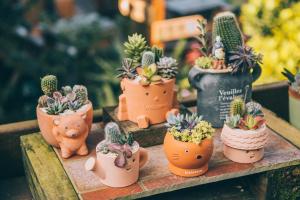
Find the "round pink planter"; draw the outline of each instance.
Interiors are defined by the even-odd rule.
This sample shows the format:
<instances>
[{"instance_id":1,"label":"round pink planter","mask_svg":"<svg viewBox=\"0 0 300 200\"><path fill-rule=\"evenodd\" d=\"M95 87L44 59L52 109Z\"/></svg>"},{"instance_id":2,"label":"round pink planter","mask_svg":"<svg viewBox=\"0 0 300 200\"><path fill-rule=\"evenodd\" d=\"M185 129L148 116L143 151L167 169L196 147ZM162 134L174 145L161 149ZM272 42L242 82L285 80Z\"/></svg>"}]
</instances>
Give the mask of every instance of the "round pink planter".
<instances>
[{"instance_id":1,"label":"round pink planter","mask_svg":"<svg viewBox=\"0 0 300 200\"><path fill-rule=\"evenodd\" d=\"M268 136L268 132L265 124L260 128L256 130L251 130L233 129L224 124L221 135L221 139L223 143L223 152L226 157L231 160L235 162L242 163L251 163L256 162L262 159L264 154L264 146L267 142Z\"/></svg>"},{"instance_id":2,"label":"round pink planter","mask_svg":"<svg viewBox=\"0 0 300 200\"><path fill-rule=\"evenodd\" d=\"M148 154L146 149L139 147L133 154L131 158L127 159L127 164L124 168L120 168L115 166L114 161L117 155L109 154L104 154L100 152L97 152L96 159L92 157L88 159L85 165L86 170L92 170L99 177L101 182L106 185L112 187L125 187L133 184L138 181L139 173L139 169L145 165L148 159Z\"/></svg>"}]
</instances>

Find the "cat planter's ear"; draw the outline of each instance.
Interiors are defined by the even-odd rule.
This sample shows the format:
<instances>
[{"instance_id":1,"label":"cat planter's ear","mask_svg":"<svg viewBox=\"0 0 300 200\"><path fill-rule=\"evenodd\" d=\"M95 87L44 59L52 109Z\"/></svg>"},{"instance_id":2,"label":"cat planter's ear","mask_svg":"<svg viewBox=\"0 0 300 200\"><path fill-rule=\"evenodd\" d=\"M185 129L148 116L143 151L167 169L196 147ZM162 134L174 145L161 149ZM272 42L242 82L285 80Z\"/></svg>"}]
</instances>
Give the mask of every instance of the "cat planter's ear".
<instances>
[{"instance_id":1,"label":"cat planter's ear","mask_svg":"<svg viewBox=\"0 0 300 200\"><path fill-rule=\"evenodd\" d=\"M87 117L88 116L84 113L85 114L81 114L82 119L86 119Z\"/></svg>"},{"instance_id":2,"label":"cat planter's ear","mask_svg":"<svg viewBox=\"0 0 300 200\"><path fill-rule=\"evenodd\" d=\"M57 126L60 124L60 119L56 118L58 119L54 119L53 122L53 124Z\"/></svg>"}]
</instances>

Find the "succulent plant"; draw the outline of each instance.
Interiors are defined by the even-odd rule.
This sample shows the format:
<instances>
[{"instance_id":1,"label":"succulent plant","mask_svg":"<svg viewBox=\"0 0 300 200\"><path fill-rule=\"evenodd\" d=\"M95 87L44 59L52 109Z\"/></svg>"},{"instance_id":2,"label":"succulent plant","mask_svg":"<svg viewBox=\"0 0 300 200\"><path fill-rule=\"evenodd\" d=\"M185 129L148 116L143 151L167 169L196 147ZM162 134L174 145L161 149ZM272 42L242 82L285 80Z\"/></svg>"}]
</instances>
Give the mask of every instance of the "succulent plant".
<instances>
[{"instance_id":1,"label":"succulent plant","mask_svg":"<svg viewBox=\"0 0 300 200\"><path fill-rule=\"evenodd\" d=\"M44 94L48 96L52 96L52 93L56 91L57 91L57 84L58 86L57 81L58 83L56 76L52 75L48 75L44 76L41 80L41 88Z\"/></svg>"},{"instance_id":2,"label":"succulent plant","mask_svg":"<svg viewBox=\"0 0 300 200\"><path fill-rule=\"evenodd\" d=\"M203 69L208 69L212 67L213 58L212 57L202 56L200 57L198 57L195 61L195 65Z\"/></svg>"},{"instance_id":3,"label":"succulent plant","mask_svg":"<svg viewBox=\"0 0 300 200\"><path fill-rule=\"evenodd\" d=\"M63 86L62 89L63 96L64 94L65 96L73 91L72 87L70 86Z\"/></svg>"},{"instance_id":4,"label":"succulent plant","mask_svg":"<svg viewBox=\"0 0 300 200\"><path fill-rule=\"evenodd\" d=\"M131 158L132 154L131 147L133 145L134 141L132 136L130 133L128 136L124 134L121 134L119 127L116 123L112 122L111 122L106 125L104 130L105 132L105 140L100 143L101 144L97 146L97 152L100 152L106 154L110 152L113 153L117 154L117 156L114 162L115 166L122 168L126 166L127 162L127 158Z\"/></svg>"},{"instance_id":5,"label":"succulent plant","mask_svg":"<svg viewBox=\"0 0 300 200\"><path fill-rule=\"evenodd\" d=\"M82 101L76 100L74 101L69 101L68 104L68 109L73 110L71 111L75 111L82 107L84 104Z\"/></svg>"},{"instance_id":6,"label":"succulent plant","mask_svg":"<svg viewBox=\"0 0 300 200\"><path fill-rule=\"evenodd\" d=\"M251 68L253 68L257 65L262 63L262 55L260 54L256 54L251 47L245 46L238 46L236 51L230 51L229 62L232 68L232 73L241 73L250 71Z\"/></svg>"},{"instance_id":7,"label":"succulent plant","mask_svg":"<svg viewBox=\"0 0 300 200\"><path fill-rule=\"evenodd\" d=\"M144 86L146 86L152 83L160 83L161 81L161 76L157 75L157 68L156 64L151 64L150 66L142 68L141 77L140 83Z\"/></svg>"},{"instance_id":8,"label":"succulent plant","mask_svg":"<svg viewBox=\"0 0 300 200\"><path fill-rule=\"evenodd\" d=\"M263 117L264 115L262 111L262 106L258 103L251 101L252 102L248 102L246 105L246 110L247 114L251 115L257 117L255 116L259 116Z\"/></svg>"},{"instance_id":9,"label":"succulent plant","mask_svg":"<svg viewBox=\"0 0 300 200\"><path fill-rule=\"evenodd\" d=\"M86 104L88 100L88 95L87 88L85 86L81 85L74 85L73 87L73 91L76 95L76 100L77 100L82 104Z\"/></svg>"},{"instance_id":10,"label":"succulent plant","mask_svg":"<svg viewBox=\"0 0 300 200\"><path fill-rule=\"evenodd\" d=\"M202 140L207 139L205 138L210 138L215 131L209 122L202 120L202 116L198 117L197 114L187 115L189 114L183 115L179 115L181 114L176 115L170 114L167 119L167 123L166 125L168 128L168 132L177 140L184 142L192 142L196 144L200 144Z\"/></svg>"},{"instance_id":11,"label":"succulent plant","mask_svg":"<svg viewBox=\"0 0 300 200\"><path fill-rule=\"evenodd\" d=\"M151 64L155 63L155 54L151 51L147 51L143 53L142 58L142 62L141 60L142 67L146 67L151 65Z\"/></svg>"},{"instance_id":12,"label":"succulent plant","mask_svg":"<svg viewBox=\"0 0 300 200\"><path fill-rule=\"evenodd\" d=\"M124 58L122 62L122 66L116 70L120 73L117 76L117 78L123 78L134 79L136 75L135 70L136 72L136 67L133 67L133 63L132 59L128 58Z\"/></svg>"},{"instance_id":13,"label":"succulent plant","mask_svg":"<svg viewBox=\"0 0 300 200\"><path fill-rule=\"evenodd\" d=\"M238 46L242 46L244 44L242 34L237 21L234 13L230 12L221 12L214 17L213 22L213 28L212 32L213 42L214 43L217 36L220 36L222 39L223 45L224 43L225 55L228 52L237 50ZM228 61L227 57L225 61Z\"/></svg>"},{"instance_id":14,"label":"succulent plant","mask_svg":"<svg viewBox=\"0 0 300 200\"><path fill-rule=\"evenodd\" d=\"M174 59L170 57L161 57L157 63L158 71L158 73L159 75L164 78L169 79L175 78L178 72L177 63L176 59Z\"/></svg>"},{"instance_id":15,"label":"succulent plant","mask_svg":"<svg viewBox=\"0 0 300 200\"><path fill-rule=\"evenodd\" d=\"M245 105L244 100L240 97L235 97L231 103L230 104L230 116L236 116L234 115L244 116L245 112Z\"/></svg>"},{"instance_id":16,"label":"succulent plant","mask_svg":"<svg viewBox=\"0 0 300 200\"><path fill-rule=\"evenodd\" d=\"M209 53L211 48L211 44L209 42L210 39L208 34L207 31L207 21L204 19L198 19L197 22L198 22L198 26L197 27L200 33L199 35L195 37L199 42L201 46L200 49L201 54L204 56L208 57L210 53Z\"/></svg>"},{"instance_id":17,"label":"succulent plant","mask_svg":"<svg viewBox=\"0 0 300 200\"><path fill-rule=\"evenodd\" d=\"M47 105L46 110L47 114L52 115L57 115L64 112L68 107L68 104L65 102L64 102L57 98L56 99L49 97L47 100Z\"/></svg>"},{"instance_id":18,"label":"succulent plant","mask_svg":"<svg viewBox=\"0 0 300 200\"><path fill-rule=\"evenodd\" d=\"M256 117L252 115L247 115L242 119L241 119L240 123L239 128L246 130L255 130L259 128L265 123L265 119L264 118L260 116L256 116Z\"/></svg>"},{"instance_id":19,"label":"succulent plant","mask_svg":"<svg viewBox=\"0 0 300 200\"><path fill-rule=\"evenodd\" d=\"M131 36L128 36L128 41L124 43L125 50L124 51L126 57L132 59L133 63L134 66L138 66L140 64L142 56L142 53L149 48L147 45L146 39L140 34L139 34L136 33Z\"/></svg>"},{"instance_id":20,"label":"succulent plant","mask_svg":"<svg viewBox=\"0 0 300 200\"><path fill-rule=\"evenodd\" d=\"M235 115L231 116L227 116L226 119L225 124L231 128L235 128L239 127L239 124L241 119L240 115Z\"/></svg>"},{"instance_id":21,"label":"succulent plant","mask_svg":"<svg viewBox=\"0 0 300 200\"><path fill-rule=\"evenodd\" d=\"M154 53L155 57L155 62L158 62L160 58L162 58L164 55L163 49L156 46L152 46L151 51Z\"/></svg>"},{"instance_id":22,"label":"succulent plant","mask_svg":"<svg viewBox=\"0 0 300 200\"><path fill-rule=\"evenodd\" d=\"M47 106L47 102L48 96L46 95L41 95L43 96L39 97L38 102L38 106L42 108Z\"/></svg>"}]
</instances>

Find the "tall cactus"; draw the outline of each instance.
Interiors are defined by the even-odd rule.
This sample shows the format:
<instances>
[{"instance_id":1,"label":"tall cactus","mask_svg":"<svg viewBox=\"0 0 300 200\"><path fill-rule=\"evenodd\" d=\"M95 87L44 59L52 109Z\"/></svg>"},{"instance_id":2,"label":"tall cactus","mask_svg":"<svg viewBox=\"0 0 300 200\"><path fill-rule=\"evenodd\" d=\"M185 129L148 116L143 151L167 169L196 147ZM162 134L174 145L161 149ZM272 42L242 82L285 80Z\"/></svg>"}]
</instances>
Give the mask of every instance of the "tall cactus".
<instances>
[{"instance_id":1,"label":"tall cactus","mask_svg":"<svg viewBox=\"0 0 300 200\"><path fill-rule=\"evenodd\" d=\"M238 46L242 46L243 44L243 37L235 16L232 12L221 12L214 17L213 22L213 32L212 30L213 43L214 43L217 36L220 36L224 45L225 50L225 54L226 52L228 58L228 52L236 50Z\"/></svg>"},{"instance_id":2,"label":"tall cactus","mask_svg":"<svg viewBox=\"0 0 300 200\"><path fill-rule=\"evenodd\" d=\"M230 116L234 116L236 115L243 116L245 112L245 105L244 101L241 97L237 97L231 102L230 107Z\"/></svg>"},{"instance_id":3,"label":"tall cactus","mask_svg":"<svg viewBox=\"0 0 300 200\"><path fill-rule=\"evenodd\" d=\"M151 64L155 63L155 55L154 53L150 51L147 51L143 53L142 58L142 67L146 67L151 65Z\"/></svg>"},{"instance_id":4,"label":"tall cactus","mask_svg":"<svg viewBox=\"0 0 300 200\"><path fill-rule=\"evenodd\" d=\"M53 92L57 91L57 77L53 75L48 75L44 76L41 80L41 88L44 94L48 96L52 96Z\"/></svg>"}]
</instances>

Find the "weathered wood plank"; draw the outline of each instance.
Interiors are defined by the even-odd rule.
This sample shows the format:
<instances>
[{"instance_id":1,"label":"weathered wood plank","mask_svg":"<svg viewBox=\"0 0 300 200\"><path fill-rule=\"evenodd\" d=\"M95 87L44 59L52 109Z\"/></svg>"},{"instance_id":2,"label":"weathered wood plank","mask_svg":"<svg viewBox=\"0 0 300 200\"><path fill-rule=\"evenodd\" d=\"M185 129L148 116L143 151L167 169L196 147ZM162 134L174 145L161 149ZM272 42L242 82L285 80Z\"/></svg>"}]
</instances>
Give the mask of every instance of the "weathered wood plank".
<instances>
[{"instance_id":1,"label":"weathered wood plank","mask_svg":"<svg viewBox=\"0 0 300 200\"><path fill-rule=\"evenodd\" d=\"M50 200L69 199L79 199L69 179L52 148L43 140L40 134L29 134L31 135L21 136L21 147L23 152L24 160L24 164L27 176L29 181L29 185L35 199L46 199Z\"/></svg>"}]
</instances>

